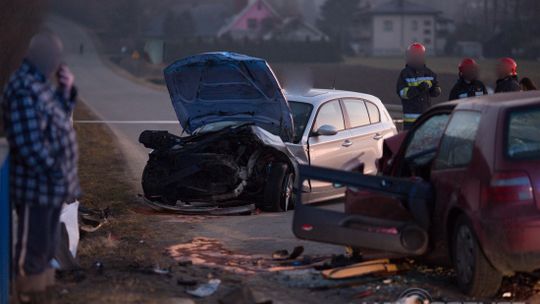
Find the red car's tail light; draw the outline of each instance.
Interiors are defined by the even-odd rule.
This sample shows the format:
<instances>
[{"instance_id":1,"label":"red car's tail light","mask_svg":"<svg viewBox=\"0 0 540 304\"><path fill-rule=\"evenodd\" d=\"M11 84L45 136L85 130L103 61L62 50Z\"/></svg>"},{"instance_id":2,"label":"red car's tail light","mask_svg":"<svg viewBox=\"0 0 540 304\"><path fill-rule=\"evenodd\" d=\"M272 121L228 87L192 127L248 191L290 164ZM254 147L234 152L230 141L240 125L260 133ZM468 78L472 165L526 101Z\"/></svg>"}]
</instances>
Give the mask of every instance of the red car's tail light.
<instances>
[{"instance_id":1,"label":"red car's tail light","mask_svg":"<svg viewBox=\"0 0 540 304\"><path fill-rule=\"evenodd\" d=\"M495 203L529 202L534 202L533 190L531 181L526 172L502 172L497 174L492 178L488 192L489 194L489 201Z\"/></svg>"}]
</instances>

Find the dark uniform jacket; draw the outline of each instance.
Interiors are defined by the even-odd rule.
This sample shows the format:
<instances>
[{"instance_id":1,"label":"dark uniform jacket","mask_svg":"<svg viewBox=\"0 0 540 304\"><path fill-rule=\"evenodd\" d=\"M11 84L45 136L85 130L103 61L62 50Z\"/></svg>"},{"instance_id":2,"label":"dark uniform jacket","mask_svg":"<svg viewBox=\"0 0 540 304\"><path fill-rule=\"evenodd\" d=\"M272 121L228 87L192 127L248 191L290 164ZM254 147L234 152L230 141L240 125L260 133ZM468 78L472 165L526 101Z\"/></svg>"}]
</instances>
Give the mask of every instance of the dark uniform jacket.
<instances>
[{"instance_id":1,"label":"dark uniform jacket","mask_svg":"<svg viewBox=\"0 0 540 304\"><path fill-rule=\"evenodd\" d=\"M481 81L477 80L470 82L467 81L461 77L460 77L457 82L454 86L450 93L449 100L454 100L472 97L479 96L487 95L488 94L487 90L485 86Z\"/></svg>"},{"instance_id":2,"label":"dark uniform jacket","mask_svg":"<svg viewBox=\"0 0 540 304\"><path fill-rule=\"evenodd\" d=\"M431 98L440 96L441 92L436 74L425 66L421 68L414 68L408 65L402 71L397 82L397 93L400 97L402 101L405 122L412 123L431 106Z\"/></svg>"},{"instance_id":3,"label":"dark uniform jacket","mask_svg":"<svg viewBox=\"0 0 540 304\"><path fill-rule=\"evenodd\" d=\"M517 92L521 90L521 88L519 84L519 81L517 76L508 76L508 77L501 79L497 80L496 85L495 93L513 92Z\"/></svg>"}]
</instances>

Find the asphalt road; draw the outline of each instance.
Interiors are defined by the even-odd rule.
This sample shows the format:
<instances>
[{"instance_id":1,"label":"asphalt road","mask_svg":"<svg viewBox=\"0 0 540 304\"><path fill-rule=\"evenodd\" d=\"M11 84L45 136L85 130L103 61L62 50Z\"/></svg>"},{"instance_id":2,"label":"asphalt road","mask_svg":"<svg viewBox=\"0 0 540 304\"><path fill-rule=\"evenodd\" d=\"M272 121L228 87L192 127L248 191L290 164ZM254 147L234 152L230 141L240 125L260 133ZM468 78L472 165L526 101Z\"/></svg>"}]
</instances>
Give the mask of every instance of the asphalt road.
<instances>
[{"instance_id":1,"label":"asphalt road","mask_svg":"<svg viewBox=\"0 0 540 304\"><path fill-rule=\"evenodd\" d=\"M149 151L137 143L140 132L147 129L164 129L177 134L182 133L179 124L173 123L160 124L146 123L133 123L139 121L177 121L167 91L143 84L123 73L109 63L105 63L97 52L93 39L85 30L72 22L56 17L51 17L48 22L48 26L60 35L64 43L66 52L65 61L76 75L76 84L85 103L104 121L115 121L109 124L119 141L128 160L133 181L138 184ZM283 214L262 214L254 216L205 218L201 221L195 221L193 229L185 232L194 237L202 237L218 239L229 249L248 254L267 254L280 249L291 249L296 246L304 245L306 254L331 254L344 252L342 247L297 240L292 233L291 226L293 212ZM80 44L84 44L84 54L79 53ZM174 217L170 217L167 221L175 221Z\"/></svg>"}]
</instances>

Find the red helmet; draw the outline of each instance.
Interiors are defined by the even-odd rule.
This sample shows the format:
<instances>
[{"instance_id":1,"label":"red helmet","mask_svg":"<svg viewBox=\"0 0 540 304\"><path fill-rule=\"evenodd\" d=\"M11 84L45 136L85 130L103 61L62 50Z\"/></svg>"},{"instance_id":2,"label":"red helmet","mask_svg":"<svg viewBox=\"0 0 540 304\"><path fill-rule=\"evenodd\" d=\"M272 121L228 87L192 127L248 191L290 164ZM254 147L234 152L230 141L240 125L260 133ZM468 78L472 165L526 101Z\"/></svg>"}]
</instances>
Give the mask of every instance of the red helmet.
<instances>
[{"instance_id":1,"label":"red helmet","mask_svg":"<svg viewBox=\"0 0 540 304\"><path fill-rule=\"evenodd\" d=\"M478 67L478 65L476 61L474 59L470 58L464 58L459 65L459 72L462 73L467 69L473 67Z\"/></svg>"},{"instance_id":2,"label":"red helmet","mask_svg":"<svg viewBox=\"0 0 540 304\"><path fill-rule=\"evenodd\" d=\"M425 54L426 53L426 49L425 46L420 43L413 43L408 47L407 51L411 53L421 54Z\"/></svg>"},{"instance_id":3,"label":"red helmet","mask_svg":"<svg viewBox=\"0 0 540 304\"><path fill-rule=\"evenodd\" d=\"M517 76L517 70L518 66L516 61L513 59L509 57L507 57L499 59L499 64L500 64L508 68L509 69L511 74L515 76L516 74Z\"/></svg>"}]
</instances>

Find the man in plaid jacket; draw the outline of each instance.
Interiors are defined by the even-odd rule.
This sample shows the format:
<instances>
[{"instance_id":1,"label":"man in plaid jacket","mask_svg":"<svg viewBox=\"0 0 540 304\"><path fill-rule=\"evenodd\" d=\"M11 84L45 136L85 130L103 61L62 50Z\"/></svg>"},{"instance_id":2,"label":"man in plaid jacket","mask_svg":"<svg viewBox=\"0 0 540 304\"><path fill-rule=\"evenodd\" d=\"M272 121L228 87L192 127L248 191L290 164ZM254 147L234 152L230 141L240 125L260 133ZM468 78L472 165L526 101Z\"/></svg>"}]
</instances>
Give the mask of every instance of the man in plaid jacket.
<instances>
[{"instance_id":1,"label":"man in plaid jacket","mask_svg":"<svg viewBox=\"0 0 540 304\"><path fill-rule=\"evenodd\" d=\"M61 41L54 33L42 32L32 38L26 58L20 67L12 76L5 90L2 104L4 116L4 126L10 146L11 163L10 168L10 196L15 205L18 216L18 227L15 263L18 289L22 301L45 292L47 287L54 284L54 272L51 267L50 263L54 256L59 233L59 220L62 204L74 201L80 194L80 190L77 169L78 154L75 133L70 119L76 98L73 75L67 67L60 62L63 49Z\"/></svg>"}]
</instances>

